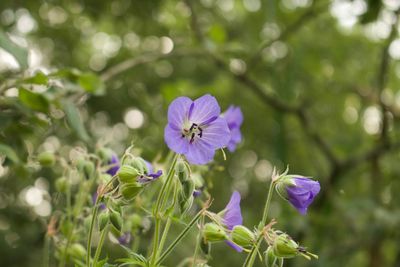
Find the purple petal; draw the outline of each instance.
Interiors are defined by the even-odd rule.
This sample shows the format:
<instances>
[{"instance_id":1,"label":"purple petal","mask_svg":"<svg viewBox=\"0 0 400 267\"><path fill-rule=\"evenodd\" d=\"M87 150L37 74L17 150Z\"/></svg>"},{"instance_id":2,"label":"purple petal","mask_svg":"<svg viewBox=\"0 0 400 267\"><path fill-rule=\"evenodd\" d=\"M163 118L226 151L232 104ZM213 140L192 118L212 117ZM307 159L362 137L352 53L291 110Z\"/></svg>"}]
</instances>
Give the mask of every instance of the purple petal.
<instances>
[{"instance_id":1,"label":"purple petal","mask_svg":"<svg viewBox=\"0 0 400 267\"><path fill-rule=\"evenodd\" d=\"M196 164L201 165L206 164L213 160L215 152L215 149L201 139L197 139L197 140L189 145L188 146L188 150L186 154L185 155L187 160L192 164Z\"/></svg>"},{"instance_id":2,"label":"purple petal","mask_svg":"<svg viewBox=\"0 0 400 267\"><path fill-rule=\"evenodd\" d=\"M145 160L144 161L147 167L148 171L149 174L153 173L154 170L152 165L149 161Z\"/></svg>"},{"instance_id":3,"label":"purple petal","mask_svg":"<svg viewBox=\"0 0 400 267\"><path fill-rule=\"evenodd\" d=\"M291 204L302 214L306 214L308 206L312 203L314 199L320 190L320 186L318 182L304 177L292 178L296 185L294 186L287 186L286 189L288 195L288 199Z\"/></svg>"},{"instance_id":4,"label":"purple petal","mask_svg":"<svg viewBox=\"0 0 400 267\"><path fill-rule=\"evenodd\" d=\"M125 246L129 244L131 240L131 236L132 237L130 232L127 232L123 233L119 238L118 236L118 240L119 244Z\"/></svg>"},{"instance_id":5,"label":"purple petal","mask_svg":"<svg viewBox=\"0 0 400 267\"><path fill-rule=\"evenodd\" d=\"M216 99L212 96L208 94L207 94L195 100L193 106L190 111L190 115L189 120L192 122L199 124L206 124L211 122L217 118L220 114L220 108Z\"/></svg>"},{"instance_id":6,"label":"purple petal","mask_svg":"<svg viewBox=\"0 0 400 267\"><path fill-rule=\"evenodd\" d=\"M111 158L108 164L110 165L110 168L105 172L112 176L114 176L116 174L120 167L119 159L118 159L117 155L113 154L112 154Z\"/></svg>"},{"instance_id":7,"label":"purple petal","mask_svg":"<svg viewBox=\"0 0 400 267\"><path fill-rule=\"evenodd\" d=\"M243 248L228 240L224 241L231 247L237 251L238 252L242 252L243 250Z\"/></svg>"},{"instance_id":8,"label":"purple petal","mask_svg":"<svg viewBox=\"0 0 400 267\"><path fill-rule=\"evenodd\" d=\"M226 146L230 140L231 139L231 135L225 119L219 117L214 121L206 126L203 130L203 135L201 138L203 142L205 142L211 146L215 150Z\"/></svg>"},{"instance_id":9,"label":"purple petal","mask_svg":"<svg viewBox=\"0 0 400 267\"><path fill-rule=\"evenodd\" d=\"M174 126L179 129L181 129L182 125L183 125L184 121L188 119L188 115L189 109L191 105L193 102L190 98L186 97L178 97L169 105L168 112L168 123L173 125Z\"/></svg>"},{"instance_id":10,"label":"purple petal","mask_svg":"<svg viewBox=\"0 0 400 267\"><path fill-rule=\"evenodd\" d=\"M240 128L240 127L243 122L243 115L240 108L233 105L232 105L224 112L223 116L227 121L228 125L230 129L235 128Z\"/></svg>"},{"instance_id":11,"label":"purple petal","mask_svg":"<svg viewBox=\"0 0 400 267\"><path fill-rule=\"evenodd\" d=\"M232 230L234 226L239 225L241 225L243 221L241 213L240 203L241 199L239 192L235 191L234 191L232 195L230 200L225 209L225 212L223 217L224 223L229 230Z\"/></svg>"},{"instance_id":12,"label":"purple petal","mask_svg":"<svg viewBox=\"0 0 400 267\"><path fill-rule=\"evenodd\" d=\"M162 174L163 173L162 170L159 170L155 173L149 173L148 176L154 178L152 179L156 179L159 178Z\"/></svg>"},{"instance_id":13,"label":"purple petal","mask_svg":"<svg viewBox=\"0 0 400 267\"><path fill-rule=\"evenodd\" d=\"M227 147L230 152L234 152L238 143L240 143L242 138L240 130L237 128L231 130L231 138L228 143L227 146Z\"/></svg>"},{"instance_id":14,"label":"purple petal","mask_svg":"<svg viewBox=\"0 0 400 267\"><path fill-rule=\"evenodd\" d=\"M165 128L164 134L164 138L167 145L170 149L177 153L181 154L185 154L188 152L189 148L189 143L187 139L183 137L182 136L181 130L179 130L175 129L172 125L168 124Z\"/></svg>"}]
</instances>

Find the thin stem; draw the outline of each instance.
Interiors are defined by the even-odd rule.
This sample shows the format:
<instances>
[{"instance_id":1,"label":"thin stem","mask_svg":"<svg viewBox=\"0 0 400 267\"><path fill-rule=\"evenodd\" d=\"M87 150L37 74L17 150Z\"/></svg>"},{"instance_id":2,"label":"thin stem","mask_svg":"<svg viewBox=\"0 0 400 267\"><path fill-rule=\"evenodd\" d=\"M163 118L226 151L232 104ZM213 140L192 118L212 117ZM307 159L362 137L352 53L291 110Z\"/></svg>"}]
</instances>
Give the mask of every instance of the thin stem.
<instances>
[{"instance_id":1,"label":"thin stem","mask_svg":"<svg viewBox=\"0 0 400 267\"><path fill-rule=\"evenodd\" d=\"M168 216L168 218L164 228L163 234L161 238L158 250L158 252L157 259L159 256L160 251L162 251L168 234L170 226L171 226L172 221L170 216Z\"/></svg>"},{"instance_id":2,"label":"thin stem","mask_svg":"<svg viewBox=\"0 0 400 267\"><path fill-rule=\"evenodd\" d=\"M107 234L108 229L108 225L107 224L101 232L100 237L100 239L98 245L96 249L96 250L93 262L93 266L96 266L98 260L104 243L106 234Z\"/></svg>"},{"instance_id":3,"label":"thin stem","mask_svg":"<svg viewBox=\"0 0 400 267\"><path fill-rule=\"evenodd\" d=\"M158 260L157 259L156 266L157 266L163 262L163 261L171 252L179 243L185 236L188 232L203 214L203 209L196 214L196 215L189 223L186 227L180 234L171 244L163 253Z\"/></svg>"},{"instance_id":4,"label":"thin stem","mask_svg":"<svg viewBox=\"0 0 400 267\"><path fill-rule=\"evenodd\" d=\"M91 244L94 226L95 219L96 219L99 207L99 203L103 195L106 191L109 185L111 185L115 179L117 179L118 176L116 175L112 177L112 178L100 191L97 196L95 204L93 208L92 217L90 225L87 243L87 247L86 264L87 267L90 267L91 251Z\"/></svg>"},{"instance_id":5,"label":"thin stem","mask_svg":"<svg viewBox=\"0 0 400 267\"><path fill-rule=\"evenodd\" d=\"M169 188L169 184L170 184L175 173L175 165L176 165L179 154L176 154L171 165L166 179L159 193L155 207L154 211L155 223L154 237L153 244L153 249L150 262L151 264L149 265L153 266L157 259L158 251L158 244L160 233L160 226L161 220L159 212L160 212L161 205L163 204L164 196L166 192L166 189Z\"/></svg>"},{"instance_id":6,"label":"thin stem","mask_svg":"<svg viewBox=\"0 0 400 267\"><path fill-rule=\"evenodd\" d=\"M252 267L254 263L259 247L261 244L263 237L262 229L265 225L268 217L268 215L271 199L272 199L273 191L275 184L273 181L271 181L265 206L264 207L263 215L262 220L259 225L260 234L256 242L251 251L248 255L243 266L246 267Z\"/></svg>"},{"instance_id":7,"label":"thin stem","mask_svg":"<svg viewBox=\"0 0 400 267\"><path fill-rule=\"evenodd\" d=\"M199 248L199 245L201 241L202 235L202 231L200 230L198 233L196 241L196 244L194 253L192 263L192 267L194 267L196 263L197 259L198 252ZM204 215L201 220L200 226L201 225L201 230L202 228L202 227L204 223Z\"/></svg>"}]
</instances>

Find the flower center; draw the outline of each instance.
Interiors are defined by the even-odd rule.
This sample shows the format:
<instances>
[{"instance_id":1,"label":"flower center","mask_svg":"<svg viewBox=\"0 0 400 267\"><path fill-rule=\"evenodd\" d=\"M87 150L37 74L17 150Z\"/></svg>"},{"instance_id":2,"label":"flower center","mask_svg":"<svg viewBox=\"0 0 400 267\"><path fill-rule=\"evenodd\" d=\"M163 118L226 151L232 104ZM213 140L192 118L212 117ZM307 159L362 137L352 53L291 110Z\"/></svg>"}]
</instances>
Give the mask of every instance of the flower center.
<instances>
[{"instance_id":1,"label":"flower center","mask_svg":"<svg viewBox=\"0 0 400 267\"><path fill-rule=\"evenodd\" d=\"M203 129L198 124L194 123L193 122L189 128L187 127L183 128L182 133L182 138L186 138L185 137L190 141L188 142L193 143L196 137L197 137L201 138L203 134Z\"/></svg>"}]
</instances>

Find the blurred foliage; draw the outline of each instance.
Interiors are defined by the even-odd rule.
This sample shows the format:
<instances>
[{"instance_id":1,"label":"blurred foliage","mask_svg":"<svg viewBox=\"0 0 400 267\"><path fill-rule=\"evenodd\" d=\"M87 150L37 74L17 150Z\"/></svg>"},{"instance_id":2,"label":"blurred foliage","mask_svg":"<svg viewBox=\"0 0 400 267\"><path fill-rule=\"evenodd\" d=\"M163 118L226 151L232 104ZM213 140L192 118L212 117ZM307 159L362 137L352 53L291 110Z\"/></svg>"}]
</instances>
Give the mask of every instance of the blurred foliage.
<instances>
[{"instance_id":1,"label":"blurred foliage","mask_svg":"<svg viewBox=\"0 0 400 267\"><path fill-rule=\"evenodd\" d=\"M35 160L40 152L49 150L72 160L76 150L92 150L106 144L121 155L132 142L142 157L158 161L168 154L163 139L167 105L177 96L184 95L194 98L206 93L215 94L224 110L232 103L241 107L245 117L242 145L224 162L220 153L216 157L218 166L206 177L214 185L210 191L215 199L212 209L218 210L223 208L232 190L237 188L243 196L242 209L246 226L255 225L260 218L267 191L267 181L274 165L283 170L288 163L292 172L315 177L322 183L322 192L305 217L300 218L292 207L272 204L272 217L279 217L279 226L319 255L319 260L310 262L300 258L286 262L286 266L400 266L400 209L399 154L400 78L400 51L397 16L399 5L396 1L296 0L270 1L252 0L151 1L131 0L95 1L62 0L34 1L1 0L0 5L0 156L0 266L40 266L48 216L59 207L53 181L64 171L41 168ZM245 257L222 244L213 247L211 266L239 266ZM26 200L27 189L40 189L42 201L31 206ZM189 255L193 248L194 235L174 253L178 255ZM108 242L107 249L111 258L125 253ZM169 258L166 264L174 267L181 256Z\"/></svg>"}]
</instances>

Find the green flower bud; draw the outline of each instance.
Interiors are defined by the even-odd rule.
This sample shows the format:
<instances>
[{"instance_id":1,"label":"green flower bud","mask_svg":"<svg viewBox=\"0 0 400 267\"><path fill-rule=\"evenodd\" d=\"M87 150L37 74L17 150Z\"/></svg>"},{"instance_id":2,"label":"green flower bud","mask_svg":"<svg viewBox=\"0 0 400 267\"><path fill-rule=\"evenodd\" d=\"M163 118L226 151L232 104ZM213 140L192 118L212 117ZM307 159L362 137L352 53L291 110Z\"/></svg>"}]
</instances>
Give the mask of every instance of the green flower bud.
<instances>
[{"instance_id":1,"label":"green flower bud","mask_svg":"<svg viewBox=\"0 0 400 267\"><path fill-rule=\"evenodd\" d=\"M122 184L119 189L120 192L123 197L126 201L130 201L134 199L141 191L143 189L143 185L137 182L133 182L133 183Z\"/></svg>"},{"instance_id":2,"label":"green flower bud","mask_svg":"<svg viewBox=\"0 0 400 267\"><path fill-rule=\"evenodd\" d=\"M136 214L133 214L130 218L130 220L132 227L133 232L134 230L141 227L142 225L142 217L138 214L134 213Z\"/></svg>"},{"instance_id":3,"label":"green flower bud","mask_svg":"<svg viewBox=\"0 0 400 267\"><path fill-rule=\"evenodd\" d=\"M113 153L111 149L102 147L96 151L96 153L103 163L107 163L109 162L111 158Z\"/></svg>"},{"instance_id":4,"label":"green flower bud","mask_svg":"<svg viewBox=\"0 0 400 267\"><path fill-rule=\"evenodd\" d=\"M77 167L79 171L79 172L83 173L84 177L89 180L92 176L94 173L95 167L93 162L87 160L81 159L77 161Z\"/></svg>"},{"instance_id":5,"label":"green flower bud","mask_svg":"<svg viewBox=\"0 0 400 267\"><path fill-rule=\"evenodd\" d=\"M224 228L214 223L208 223L204 225L203 233L204 239L208 242L213 242L222 241L227 239L227 235Z\"/></svg>"},{"instance_id":6,"label":"green flower bud","mask_svg":"<svg viewBox=\"0 0 400 267\"><path fill-rule=\"evenodd\" d=\"M102 231L107 225L110 219L110 216L108 212L104 212L100 213L98 217L98 221L99 231Z\"/></svg>"},{"instance_id":7,"label":"green flower bud","mask_svg":"<svg viewBox=\"0 0 400 267\"><path fill-rule=\"evenodd\" d=\"M68 250L68 254L74 258L79 259L84 259L86 255L86 250L84 246L78 243L75 243L71 245Z\"/></svg>"},{"instance_id":8,"label":"green flower bud","mask_svg":"<svg viewBox=\"0 0 400 267\"><path fill-rule=\"evenodd\" d=\"M138 175L138 170L133 167L129 165L122 165L118 171L117 174L120 182L123 183L129 183L136 182L136 179Z\"/></svg>"},{"instance_id":9,"label":"green flower bud","mask_svg":"<svg viewBox=\"0 0 400 267\"><path fill-rule=\"evenodd\" d=\"M193 192L195 188L194 182L193 181L189 179L190 180L183 181L182 184L182 189L181 193L183 198L185 199L189 199L193 194Z\"/></svg>"},{"instance_id":10,"label":"green flower bud","mask_svg":"<svg viewBox=\"0 0 400 267\"><path fill-rule=\"evenodd\" d=\"M183 194L179 194L178 197L179 204L180 206L180 210L182 215L186 214L190 209L193 203L194 197L192 196L186 199L184 195Z\"/></svg>"},{"instance_id":11,"label":"green flower bud","mask_svg":"<svg viewBox=\"0 0 400 267\"><path fill-rule=\"evenodd\" d=\"M65 177L59 177L55 182L55 186L57 191L63 193L67 192L68 188L69 188L70 184L67 178Z\"/></svg>"},{"instance_id":12,"label":"green flower bud","mask_svg":"<svg viewBox=\"0 0 400 267\"><path fill-rule=\"evenodd\" d=\"M48 167L54 165L54 164L56 160L55 155L51 152L43 152L38 155L38 159L39 163L43 166L47 166Z\"/></svg>"},{"instance_id":13,"label":"green flower bud","mask_svg":"<svg viewBox=\"0 0 400 267\"><path fill-rule=\"evenodd\" d=\"M133 167L139 171L139 172L143 174L144 173L148 173L149 171L148 167L146 163L142 158L138 157L134 158L131 164L132 164L132 168Z\"/></svg>"},{"instance_id":14,"label":"green flower bud","mask_svg":"<svg viewBox=\"0 0 400 267\"><path fill-rule=\"evenodd\" d=\"M273 249L270 245L267 250L264 253L264 262L266 267L278 267L277 263L279 258L277 258L274 254Z\"/></svg>"},{"instance_id":15,"label":"green flower bud","mask_svg":"<svg viewBox=\"0 0 400 267\"><path fill-rule=\"evenodd\" d=\"M176 172L181 183L189 179L190 173L189 167L184 161L180 160L181 161L178 161L175 168L175 172Z\"/></svg>"},{"instance_id":16,"label":"green flower bud","mask_svg":"<svg viewBox=\"0 0 400 267\"><path fill-rule=\"evenodd\" d=\"M236 225L232 230L231 235L232 241L238 245L245 248L250 247L253 245L255 238L254 233L249 230L249 229L242 225Z\"/></svg>"},{"instance_id":17,"label":"green flower bud","mask_svg":"<svg viewBox=\"0 0 400 267\"><path fill-rule=\"evenodd\" d=\"M288 186L296 186L296 185L293 181L293 175L286 175L277 179L276 185L275 187L277 192L282 198L287 200L289 199L288 194L286 188Z\"/></svg>"},{"instance_id":18,"label":"green flower bud","mask_svg":"<svg viewBox=\"0 0 400 267\"><path fill-rule=\"evenodd\" d=\"M110 213L109 218L112 225L119 231L123 230L122 229L123 221L121 214L115 211L110 211Z\"/></svg>"},{"instance_id":19,"label":"green flower bud","mask_svg":"<svg viewBox=\"0 0 400 267\"><path fill-rule=\"evenodd\" d=\"M273 252L276 257L287 258L291 258L296 256L299 252L299 246L289 235L285 234L281 234L276 237L273 243Z\"/></svg>"},{"instance_id":20,"label":"green flower bud","mask_svg":"<svg viewBox=\"0 0 400 267\"><path fill-rule=\"evenodd\" d=\"M112 178L112 176L110 174L104 173L102 174L101 174L99 178L100 178L101 181L105 184L109 182Z\"/></svg>"}]
</instances>

